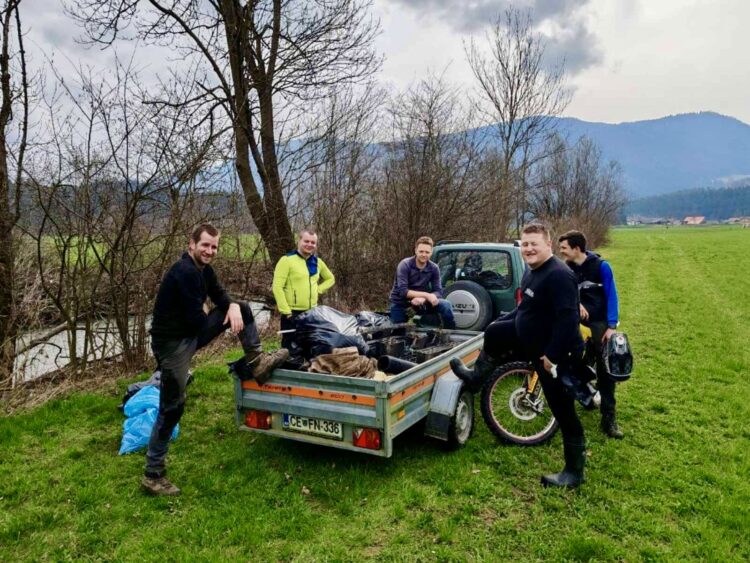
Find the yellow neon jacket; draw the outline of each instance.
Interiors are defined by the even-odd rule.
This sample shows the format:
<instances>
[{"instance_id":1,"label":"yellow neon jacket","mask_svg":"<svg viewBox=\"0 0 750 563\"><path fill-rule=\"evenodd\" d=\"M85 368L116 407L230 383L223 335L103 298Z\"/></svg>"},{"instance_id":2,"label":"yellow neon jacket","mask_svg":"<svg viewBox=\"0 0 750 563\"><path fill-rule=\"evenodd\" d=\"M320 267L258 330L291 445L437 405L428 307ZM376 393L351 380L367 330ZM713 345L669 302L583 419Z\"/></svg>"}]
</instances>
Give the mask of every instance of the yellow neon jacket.
<instances>
[{"instance_id":1,"label":"yellow neon jacket","mask_svg":"<svg viewBox=\"0 0 750 563\"><path fill-rule=\"evenodd\" d=\"M281 258L277 263L274 272L272 288L279 312L283 315L289 315L293 311L305 311L317 305L318 295L322 294L335 284L334 276L323 260L313 255L306 261L298 252L292 252ZM314 265L313 257L317 263L317 272L311 276L308 265Z\"/></svg>"}]
</instances>

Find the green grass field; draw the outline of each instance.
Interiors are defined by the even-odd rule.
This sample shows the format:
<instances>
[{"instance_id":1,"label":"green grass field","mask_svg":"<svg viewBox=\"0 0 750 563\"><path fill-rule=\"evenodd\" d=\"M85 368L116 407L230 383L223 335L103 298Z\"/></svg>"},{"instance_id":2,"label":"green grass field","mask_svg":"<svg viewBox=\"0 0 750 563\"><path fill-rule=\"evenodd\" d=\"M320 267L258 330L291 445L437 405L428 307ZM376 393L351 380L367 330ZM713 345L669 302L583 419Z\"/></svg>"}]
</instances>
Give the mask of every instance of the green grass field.
<instances>
[{"instance_id":1,"label":"green grass field","mask_svg":"<svg viewBox=\"0 0 750 563\"><path fill-rule=\"evenodd\" d=\"M170 477L184 490L181 498L149 498L139 491L143 455L117 456L123 418L116 409L120 397L81 393L25 413L0 420L0 561L85 559L128 560L358 561L365 559L408 561L500 561L681 560L744 561L750 559L750 413L747 379L750 372L750 229L714 228L618 229L603 254L613 265L621 294L623 328L630 336L638 364L633 378L618 388L620 423L626 434L624 441L608 441L598 430L598 414L582 412L590 448L586 484L577 491L543 490L538 476L562 466L560 434L545 446L525 449L498 444L477 416L477 432L464 449L450 454L415 433L398 438L392 459L382 459L239 432L234 426L232 384L220 363L198 367L179 438L170 449Z\"/></svg>"}]
</instances>

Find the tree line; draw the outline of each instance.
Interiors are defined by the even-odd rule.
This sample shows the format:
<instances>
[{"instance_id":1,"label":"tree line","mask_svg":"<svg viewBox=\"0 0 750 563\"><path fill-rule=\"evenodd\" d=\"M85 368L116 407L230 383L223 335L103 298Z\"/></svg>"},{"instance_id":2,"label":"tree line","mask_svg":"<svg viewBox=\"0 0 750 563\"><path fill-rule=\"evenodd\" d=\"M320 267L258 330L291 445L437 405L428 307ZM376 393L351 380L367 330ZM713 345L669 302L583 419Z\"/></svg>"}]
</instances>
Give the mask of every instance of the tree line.
<instances>
[{"instance_id":1,"label":"tree line","mask_svg":"<svg viewBox=\"0 0 750 563\"><path fill-rule=\"evenodd\" d=\"M383 304L397 261L410 253L417 236L497 241L515 238L522 223L534 219L547 221L557 230L575 227L585 230L595 245L604 241L624 202L618 164L605 161L591 139L566 140L554 131L552 118L563 113L570 98L562 62L554 66L544 59L545 38L535 33L531 14L510 9L499 16L484 38L466 43L466 57L477 83L464 89L450 85L445 75L431 75L403 91L387 90L376 81L381 61L373 46L379 27L366 0L218 0L199 4L188 0L72 0L65 5L90 43L111 48L128 35L142 42L169 45L183 62L156 84L147 84L131 61L119 61L110 69L79 68L75 76L62 76L51 64L35 75L29 74L20 0L3 0L0 66L0 317L0 391L12 386L15 356L54 333L67 334L72 369L85 370L93 349L104 345L94 328L102 321L110 322L125 364L141 367L148 358L147 320L161 275L184 246L191 224L212 220L224 231L219 267L235 293L249 299L270 300L270 270L277 259L294 247L294 230L311 225L320 233L320 252L338 276L332 302L343 308L377 308ZM42 328L41 336L21 344L20 334Z\"/></svg>"},{"instance_id":2,"label":"tree line","mask_svg":"<svg viewBox=\"0 0 750 563\"><path fill-rule=\"evenodd\" d=\"M687 216L705 216L707 220L715 220L720 221L735 217L745 217L750 216L750 185L736 187L720 188L699 188L679 191L667 194L637 199L629 203L625 208L626 215L637 215L647 217L657 217L681 219Z\"/></svg>"}]
</instances>

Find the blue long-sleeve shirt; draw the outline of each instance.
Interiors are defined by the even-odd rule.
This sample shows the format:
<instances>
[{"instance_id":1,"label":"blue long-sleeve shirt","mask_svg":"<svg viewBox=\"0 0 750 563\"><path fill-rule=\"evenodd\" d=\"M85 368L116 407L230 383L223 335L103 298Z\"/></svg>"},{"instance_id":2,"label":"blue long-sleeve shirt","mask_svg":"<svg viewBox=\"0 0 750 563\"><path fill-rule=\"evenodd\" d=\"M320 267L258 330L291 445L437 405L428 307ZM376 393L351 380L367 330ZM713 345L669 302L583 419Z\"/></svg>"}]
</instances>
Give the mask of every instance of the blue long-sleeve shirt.
<instances>
[{"instance_id":1,"label":"blue long-sleeve shirt","mask_svg":"<svg viewBox=\"0 0 750 563\"><path fill-rule=\"evenodd\" d=\"M419 269L416 264L416 257L412 256L404 259L400 262L397 268L393 287L389 297L390 302L396 304L407 305L409 301L406 294L410 290L434 293L438 298L442 298L442 287L439 268L434 262L428 261L423 269Z\"/></svg>"},{"instance_id":2,"label":"blue long-sleeve shirt","mask_svg":"<svg viewBox=\"0 0 750 563\"><path fill-rule=\"evenodd\" d=\"M609 327L616 328L619 318L619 300L613 273L612 269L608 262L602 259L600 267L600 272L602 280L603 289L605 294L607 315L607 322Z\"/></svg>"}]
</instances>

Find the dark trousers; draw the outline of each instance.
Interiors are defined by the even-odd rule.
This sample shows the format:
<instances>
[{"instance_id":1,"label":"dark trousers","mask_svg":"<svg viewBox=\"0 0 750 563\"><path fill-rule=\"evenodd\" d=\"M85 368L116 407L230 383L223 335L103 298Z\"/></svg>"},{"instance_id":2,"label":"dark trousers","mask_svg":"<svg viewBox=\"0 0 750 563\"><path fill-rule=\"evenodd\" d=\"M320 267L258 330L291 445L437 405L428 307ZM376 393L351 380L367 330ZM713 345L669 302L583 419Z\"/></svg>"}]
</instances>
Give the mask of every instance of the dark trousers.
<instances>
[{"instance_id":1,"label":"dark trousers","mask_svg":"<svg viewBox=\"0 0 750 563\"><path fill-rule=\"evenodd\" d=\"M280 330L284 331L287 330L294 330L296 327L294 320L295 318L306 311L296 311L292 310L291 315L281 315L280 322ZM283 333L281 340L281 347L291 351L296 338L296 333L291 332L289 333Z\"/></svg>"},{"instance_id":2,"label":"dark trousers","mask_svg":"<svg viewBox=\"0 0 750 563\"><path fill-rule=\"evenodd\" d=\"M597 388L600 394L601 400L600 410L603 417L610 418L614 418L616 405L615 394L615 382L607 375L602 356L602 337L607 328L607 323L603 321L597 321L589 323L592 333L592 340L596 357Z\"/></svg>"},{"instance_id":3,"label":"dark trousers","mask_svg":"<svg viewBox=\"0 0 750 563\"><path fill-rule=\"evenodd\" d=\"M484 352L489 355L496 361L503 361L512 353L517 357L523 357L532 363L539 376L547 403L559 424L564 440L571 441L584 439L584 430L575 408L575 401L567 392L558 379L552 378L551 374L544 369L542 361L538 358L529 357L518 337L515 328L515 322L511 320L497 320L490 324L485 331L484 340Z\"/></svg>"},{"instance_id":4,"label":"dark trousers","mask_svg":"<svg viewBox=\"0 0 750 563\"><path fill-rule=\"evenodd\" d=\"M451 303L445 299L439 299L437 305L433 306L428 302L418 307L414 307L409 304L391 303L389 316L392 323L397 324L407 322L407 311L410 306L419 314L428 314L436 312L440 316L444 329L454 330L456 327Z\"/></svg>"},{"instance_id":5,"label":"dark trousers","mask_svg":"<svg viewBox=\"0 0 750 563\"><path fill-rule=\"evenodd\" d=\"M205 346L230 326L223 323L226 313L216 308L208 314L207 326L201 334L193 337L170 340L152 340L152 349L161 371L160 396L159 412L150 437L146 458L145 474L150 477L162 477L165 473L165 463L171 433L183 414L186 400L186 389L190 360L197 350ZM260 352L262 347L252 312L248 304L240 303L244 326L238 337L245 353Z\"/></svg>"}]
</instances>

